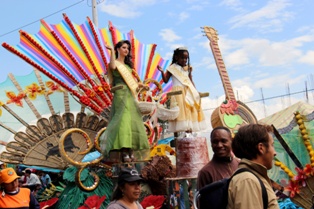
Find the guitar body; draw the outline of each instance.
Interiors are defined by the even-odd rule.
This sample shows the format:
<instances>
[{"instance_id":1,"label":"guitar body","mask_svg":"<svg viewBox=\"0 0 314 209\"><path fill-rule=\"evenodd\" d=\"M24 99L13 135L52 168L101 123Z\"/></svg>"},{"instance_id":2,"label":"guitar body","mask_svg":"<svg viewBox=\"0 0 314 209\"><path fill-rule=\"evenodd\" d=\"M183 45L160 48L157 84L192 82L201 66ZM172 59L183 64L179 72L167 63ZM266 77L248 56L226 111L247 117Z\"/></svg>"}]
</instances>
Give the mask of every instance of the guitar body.
<instances>
[{"instance_id":1,"label":"guitar body","mask_svg":"<svg viewBox=\"0 0 314 209\"><path fill-rule=\"evenodd\" d=\"M237 101L238 107L234 112L233 114L228 113L224 112L225 108L220 106L216 108L213 112L211 116L211 123L213 128L215 128L219 126L223 126L228 128L231 132L234 135L241 126L247 124L253 123L257 123L257 119L252 111L243 103L239 101Z\"/></svg>"},{"instance_id":2,"label":"guitar body","mask_svg":"<svg viewBox=\"0 0 314 209\"><path fill-rule=\"evenodd\" d=\"M226 99L220 106L216 108L212 114L211 118L211 122L213 129L219 126L223 126L231 130L233 136L241 126L247 124L253 123L257 123L257 120L253 112L243 103L239 101L236 101L232 86L225 65L217 42L218 38L217 32L214 28L205 26L204 29L205 34L210 41L210 46L213 53L216 64L224 89L226 95Z\"/></svg>"}]
</instances>

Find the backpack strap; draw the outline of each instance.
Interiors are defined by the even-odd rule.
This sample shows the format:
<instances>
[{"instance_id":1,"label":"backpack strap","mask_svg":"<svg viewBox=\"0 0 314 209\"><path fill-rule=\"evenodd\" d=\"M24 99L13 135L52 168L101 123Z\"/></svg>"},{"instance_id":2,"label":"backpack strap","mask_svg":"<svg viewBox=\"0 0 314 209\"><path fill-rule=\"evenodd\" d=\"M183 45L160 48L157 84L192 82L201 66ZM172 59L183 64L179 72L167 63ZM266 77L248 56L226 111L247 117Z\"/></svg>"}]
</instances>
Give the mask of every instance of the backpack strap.
<instances>
[{"instance_id":1,"label":"backpack strap","mask_svg":"<svg viewBox=\"0 0 314 209\"><path fill-rule=\"evenodd\" d=\"M269 208L268 207L268 197L265 185L264 184L259 177L255 174L249 169L245 168L241 168L239 169L233 174L231 178L236 175L243 172L249 172L253 174L259 181L262 189L263 207L265 209Z\"/></svg>"}]
</instances>

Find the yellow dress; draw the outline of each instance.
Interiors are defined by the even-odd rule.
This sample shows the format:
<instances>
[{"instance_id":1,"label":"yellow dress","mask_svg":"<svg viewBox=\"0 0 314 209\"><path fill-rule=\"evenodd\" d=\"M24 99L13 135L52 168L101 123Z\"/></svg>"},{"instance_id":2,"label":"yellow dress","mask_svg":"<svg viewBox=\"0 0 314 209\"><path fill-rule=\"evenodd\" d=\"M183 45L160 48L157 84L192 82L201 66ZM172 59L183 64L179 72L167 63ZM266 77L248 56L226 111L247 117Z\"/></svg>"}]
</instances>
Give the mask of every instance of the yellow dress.
<instances>
[{"instance_id":1,"label":"yellow dress","mask_svg":"<svg viewBox=\"0 0 314 209\"><path fill-rule=\"evenodd\" d=\"M173 84L172 91L176 91L181 90L183 94L172 96L171 99L170 107L174 107L174 106L178 105L180 110L179 116L175 120L169 121L168 131L172 132L176 132L191 131L195 132L203 130L207 128L205 118L201 107L193 106L189 105L186 101L187 91L189 91L189 87L181 83L179 79L172 74L172 80ZM178 70L182 73L182 75L189 79L188 75L189 71L185 70L180 66L176 64L171 64Z\"/></svg>"}]
</instances>

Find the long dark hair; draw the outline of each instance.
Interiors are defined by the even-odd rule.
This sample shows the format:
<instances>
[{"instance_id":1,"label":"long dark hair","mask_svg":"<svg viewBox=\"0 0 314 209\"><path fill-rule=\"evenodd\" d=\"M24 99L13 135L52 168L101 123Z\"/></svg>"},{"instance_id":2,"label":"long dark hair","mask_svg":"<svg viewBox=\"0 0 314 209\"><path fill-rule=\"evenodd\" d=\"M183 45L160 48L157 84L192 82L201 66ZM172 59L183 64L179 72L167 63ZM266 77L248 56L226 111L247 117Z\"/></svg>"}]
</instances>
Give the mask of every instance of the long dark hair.
<instances>
[{"instance_id":1,"label":"long dark hair","mask_svg":"<svg viewBox=\"0 0 314 209\"><path fill-rule=\"evenodd\" d=\"M124 180L123 182L119 182L116 187L111 197L111 201L118 200L122 198L123 196L122 188L124 188L126 182Z\"/></svg>"},{"instance_id":2,"label":"long dark hair","mask_svg":"<svg viewBox=\"0 0 314 209\"><path fill-rule=\"evenodd\" d=\"M131 45L130 41L126 40L122 40L120 41L116 44L114 48L115 52L115 55L117 59L118 57L118 53L117 49L121 47L123 44L127 44L128 46L129 52L127 56L125 57L124 62L126 64L131 68L135 67L134 66L133 62L132 61L131 49Z\"/></svg>"}]
</instances>

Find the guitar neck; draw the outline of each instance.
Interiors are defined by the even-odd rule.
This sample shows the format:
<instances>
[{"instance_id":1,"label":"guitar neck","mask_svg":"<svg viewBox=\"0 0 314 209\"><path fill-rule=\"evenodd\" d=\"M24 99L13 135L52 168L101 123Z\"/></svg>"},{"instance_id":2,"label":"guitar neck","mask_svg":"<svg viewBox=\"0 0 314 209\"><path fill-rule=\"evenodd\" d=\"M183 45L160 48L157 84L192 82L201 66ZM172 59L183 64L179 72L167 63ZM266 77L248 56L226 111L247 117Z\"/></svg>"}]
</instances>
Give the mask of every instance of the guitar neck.
<instances>
[{"instance_id":1,"label":"guitar neck","mask_svg":"<svg viewBox=\"0 0 314 209\"><path fill-rule=\"evenodd\" d=\"M210 40L210 45L216 64L217 68L221 78L226 96L226 99L231 100L235 100L235 98L232 86L226 69L217 41Z\"/></svg>"}]
</instances>

